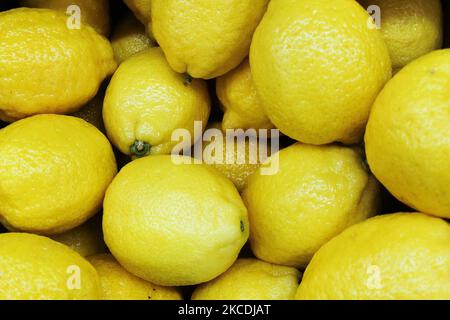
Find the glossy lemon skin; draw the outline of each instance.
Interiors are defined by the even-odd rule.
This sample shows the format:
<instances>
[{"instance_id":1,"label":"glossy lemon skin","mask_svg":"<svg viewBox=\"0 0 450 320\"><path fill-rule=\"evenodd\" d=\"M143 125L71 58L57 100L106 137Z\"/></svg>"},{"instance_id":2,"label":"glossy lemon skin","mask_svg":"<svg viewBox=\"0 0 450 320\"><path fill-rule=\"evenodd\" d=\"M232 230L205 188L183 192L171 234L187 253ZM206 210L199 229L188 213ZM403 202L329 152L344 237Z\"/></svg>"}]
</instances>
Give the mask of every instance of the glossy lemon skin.
<instances>
[{"instance_id":1,"label":"glossy lemon skin","mask_svg":"<svg viewBox=\"0 0 450 320\"><path fill-rule=\"evenodd\" d=\"M223 274L217 278L196 288L192 296L192 300L292 300L297 289L301 274L296 268L281 266L272 264L251 258L243 258L237 260L234 265Z\"/></svg>"},{"instance_id":2,"label":"glossy lemon skin","mask_svg":"<svg viewBox=\"0 0 450 320\"><path fill-rule=\"evenodd\" d=\"M448 223L440 219L417 213L399 213L375 217L360 224L352 226L323 246L315 255L305 272L301 283L296 295L296 299L370 299L379 300L442 299L446 300L450 298L450 245L450 227Z\"/></svg>"},{"instance_id":3,"label":"glossy lemon skin","mask_svg":"<svg viewBox=\"0 0 450 320\"><path fill-rule=\"evenodd\" d=\"M215 129L221 130L220 133L221 138L215 138L209 143L205 143L203 153L203 162L208 165L216 169L227 177L235 185L239 192L242 192L246 185L249 178L262 164L270 155L271 150L270 143L262 139L260 141L256 135L235 134L231 132L222 131L219 127L223 126L219 123L214 123L210 126L219 126ZM220 153L222 154L220 158Z\"/></svg>"},{"instance_id":4,"label":"glossy lemon skin","mask_svg":"<svg viewBox=\"0 0 450 320\"><path fill-rule=\"evenodd\" d=\"M433 52L416 60L401 70L386 86L380 94L375 103L368 124L365 139L368 162L375 175L393 195L403 202L419 211L450 219L450 162L450 112L450 48Z\"/></svg>"},{"instance_id":5,"label":"glossy lemon skin","mask_svg":"<svg viewBox=\"0 0 450 320\"><path fill-rule=\"evenodd\" d=\"M250 242L253 253L260 259L273 263L301 268L306 266L316 251L324 244L350 225L360 222L377 213L379 201L379 189L376 181L365 168L360 154L351 148L339 146L316 146L296 144L280 151L270 158L279 157L279 171L273 175L262 175L259 168L249 179L243 193L243 199L249 211L250 230Z\"/></svg>"},{"instance_id":6,"label":"glossy lemon skin","mask_svg":"<svg viewBox=\"0 0 450 320\"><path fill-rule=\"evenodd\" d=\"M0 68L2 72L0 76L0 120L11 122L35 114L49 113L66 114L75 112L95 96L103 79L114 72L116 65L110 43L89 26L81 25L81 29L69 29L66 24L67 17L62 13L46 9L19 8L0 13Z\"/></svg>"},{"instance_id":7,"label":"glossy lemon skin","mask_svg":"<svg viewBox=\"0 0 450 320\"><path fill-rule=\"evenodd\" d=\"M176 164L181 161L193 160L186 157L162 155L163 156L151 156L136 160L124 167L109 187L104 202L103 228L106 242L114 257L130 272L152 283L165 286L193 285L211 280L227 270L235 262L240 250L247 240L249 231L247 211L234 185L216 170L205 165L187 164Z\"/></svg>"},{"instance_id":8,"label":"glossy lemon skin","mask_svg":"<svg viewBox=\"0 0 450 320\"><path fill-rule=\"evenodd\" d=\"M67 11L70 6L75 5L80 8L80 14L81 22L91 25L98 33L107 37L110 32L110 25L109 0L21 0L20 2L22 6L34 8L43 8L55 10L67 14Z\"/></svg>"},{"instance_id":9,"label":"glossy lemon skin","mask_svg":"<svg viewBox=\"0 0 450 320\"><path fill-rule=\"evenodd\" d=\"M78 118L59 115L37 115L14 123L0 130L0 183L0 221L10 229L42 234L57 234L71 229L83 223L100 210L106 189L117 171L114 155L110 144L103 134L90 124Z\"/></svg>"},{"instance_id":10,"label":"glossy lemon skin","mask_svg":"<svg viewBox=\"0 0 450 320\"><path fill-rule=\"evenodd\" d=\"M153 40L148 37L146 33L145 28L135 17L130 14L124 17L118 24L112 36L111 43L114 53L115 59L119 64L131 56L137 53L154 46Z\"/></svg>"},{"instance_id":11,"label":"glossy lemon skin","mask_svg":"<svg viewBox=\"0 0 450 320\"><path fill-rule=\"evenodd\" d=\"M100 295L99 279L96 271L85 259L64 245L45 237L22 233L6 233L0 235L0 288L0 300L97 300ZM70 281L75 276L79 276L79 288L76 281Z\"/></svg>"},{"instance_id":12,"label":"glossy lemon skin","mask_svg":"<svg viewBox=\"0 0 450 320\"><path fill-rule=\"evenodd\" d=\"M381 16L381 31L389 50L393 67L396 72L412 61L427 53L442 47L443 37L443 23L441 2L438 0L363 0L359 2L366 8L370 5L375 5L380 8Z\"/></svg>"},{"instance_id":13,"label":"glossy lemon skin","mask_svg":"<svg viewBox=\"0 0 450 320\"><path fill-rule=\"evenodd\" d=\"M274 127L266 115L253 82L253 80L248 59L246 59L235 69L216 79L216 93L224 109L224 117L222 123L223 130L230 129L271 129Z\"/></svg>"},{"instance_id":14,"label":"glossy lemon skin","mask_svg":"<svg viewBox=\"0 0 450 320\"><path fill-rule=\"evenodd\" d=\"M196 78L212 79L224 74L238 66L247 56L254 31L265 12L269 0L239 0L221 1L199 0L180 1L172 0L152 0L152 27L155 38L165 53L171 67L179 73L187 73Z\"/></svg>"},{"instance_id":15,"label":"glossy lemon skin","mask_svg":"<svg viewBox=\"0 0 450 320\"><path fill-rule=\"evenodd\" d=\"M181 294L177 288L171 287L166 287L158 286L134 276L123 268L114 258L111 254L98 254L88 258L89 262L94 266L99 276L101 288L101 300L181 300L182 298Z\"/></svg>"},{"instance_id":16,"label":"glossy lemon skin","mask_svg":"<svg viewBox=\"0 0 450 320\"><path fill-rule=\"evenodd\" d=\"M151 146L149 154L169 154L178 142L172 140L172 133L177 129L186 129L194 138L194 121L201 121L202 129L206 126L210 111L210 102L207 86L204 80L195 79L186 84L186 77L173 71L168 64L160 48L151 48L135 55L122 63L112 78L106 93L103 110L103 117L108 136L113 144L123 153L131 155L131 146L137 141L143 141Z\"/></svg>"},{"instance_id":17,"label":"glossy lemon skin","mask_svg":"<svg viewBox=\"0 0 450 320\"><path fill-rule=\"evenodd\" d=\"M250 51L250 63L254 83L267 115L273 124L283 133L293 139L305 143L319 145L338 141L347 144L357 143L362 140L371 107L378 93L391 76L391 63L388 50L380 31L368 26L369 14L354 0L279 0L270 2L267 12L255 32Z\"/></svg>"}]
</instances>

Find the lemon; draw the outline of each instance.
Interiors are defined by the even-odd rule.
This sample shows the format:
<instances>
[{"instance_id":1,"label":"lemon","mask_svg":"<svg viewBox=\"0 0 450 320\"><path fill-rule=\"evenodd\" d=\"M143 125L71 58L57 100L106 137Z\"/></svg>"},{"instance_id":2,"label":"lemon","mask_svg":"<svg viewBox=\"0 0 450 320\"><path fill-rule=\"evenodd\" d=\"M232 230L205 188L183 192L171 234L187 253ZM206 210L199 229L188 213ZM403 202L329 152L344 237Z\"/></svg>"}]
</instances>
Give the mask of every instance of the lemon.
<instances>
[{"instance_id":1,"label":"lemon","mask_svg":"<svg viewBox=\"0 0 450 320\"><path fill-rule=\"evenodd\" d=\"M218 77L237 67L245 58L248 54L253 33L265 12L269 0L239 0L221 1L199 0L178 1L174 0L152 0L152 27L155 38L165 53L171 68L180 73L187 73L193 77L209 79Z\"/></svg>"},{"instance_id":2,"label":"lemon","mask_svg":"<svg viewBox=\"0 0 450 320\"><path fill-rule=\"evenodd\" d=\"M152 0L124 0L125 3L135 15L139 20L142 23L146 25L147 24L152 21L151 20L151 4Z\"/></svg>"},{"instance_id":3,"label":"lemon","mask_svg":"<svg viewBox=\"0 0 450 320\"><path fill-rule=\"evenodd\" d=\"M100 279L101 291L101 299L104 300L181 300L182 297L178 289L171 287L166 287L158 286L137 277L127 271L116 261L112 255L108 254L99 254L88 258L88 259L97 271Z\"/></svg>"},{"instance_id":4,"label":"lemon","mask_svg":"<svg viewBox=\"0 0 450 320\"><path fill-rule=\"evenodd\" d=\"M227 133L220 130L220 138L214 138L211 142L204 145L203 159L204 163L213 167L223 174L234 183L238 191L242 191L244 188L250 175L256 171L267 158L270 154L270 146L266 141L260 140L255 136L247 136L243 134ZM263 153L261 158L260 151ZM264 148L264 153L262 148Z\"/></svg>"},{"instance_id":5,"label":"lemon","mask_svg":"<svg viewBox=\"0 0 450 320\"><path fill-rule=\"evenodd\" d=\"M362 138L371 107L378 93L391 75L391 65L389 53L380 31L368 26L369 14L354 0L279 0L270 2L269 7L254 35L250 52L250 62L254 83L267 115L272 122L281 132L294 139L305 143L316 144L325 144L337 141L349 144L359 142Z\"/></svg>"},{"instance_id":6,"label":"lemon","mask_svg":"<svg viewBox=\"0 0 450 320\"><path fill-rule=\"evenodd\" d=\"M103 112L103 104L106 88L103 84L102 87L94 98L78 111L70 115L72 116L80 118L90 123L106 135L106 130L103 121L102 110ZM115 150L115 154L118 167L120 168L131 160L129 156L123 154Z\"/></svg>"},{"instance_id":7,"label":"lemon","mask_svg":"<svg viewBox=\"0 0 450 320\"><path fill-rule=\"evenodd\" d=\"M214 169L205 165L187 164L179 163L193 160L186 157L178 156L161 155L142 158L130 163L121 170L108 189L104 203L103 229L106 243L114 256L127 270L137 276L155 284L167 286L192 285L211 280L227 270L234 262L248 237L247 211L237 191L232 183Z\"/></svg>"},{"instance_id":8,"label":"lemon","mask_svg":"<svg viewBox=\"0 0 450 320\"><path fill-rule=\"evenodd\" d=\"M295 296L299 299L450 299L450 245L450 227L448 223L440 219L420 214L398 214L379 216L349 228L326 244L317 252L306 270L301 284Z\"/></svg>"},{"instance_id":9,"label":"lemon","mask_svg":"<svg viewBox=\"0 0 450 320\"><path fill-rule=\"evenodd\" d=\"M299 271L294 268L276 265L250 258L243 258L236 261L234 265L223 274L210 282L201 285L196 288L192 296L192 300L290 300L294 298L301 275Z\"/></svg>"},{"instance_id":10,"label":"lemon","mask_svg":"<svg viewBox=\"0 0 450 320\"><path fill-rule=\"evenodd\" d=\"M133 56L122 63L112 78L107 90L104 103L103 116L106 129L109 137L113 144L124 154L139 156L170 153L177 142L172 140L172 132L177 129L187 129L194 137L194 121L201 121L204 129L206 125L210 111L210 103L206 83L202 80L187 81L185 76L175 73L168 65L160 48L151 48Z\"/></svg>"},{"instance_id":11,"label":"lemon","mask_svg":"<svg viewBox=\"0 0 450 320\"><path fill-rule=\"evenodd\" d=\"M79 253L81 256L86 257L96 254L106 252L107 250L106 246L103 240L102 228L101 223L101 214L99 214L83 224L84 225L79 226L64 233L50 237L54 240L64 244L68 246L73 250Z\"/></svg>"},{"instance_id":12,"label":"lemon","mask_svg":"<svg viewBox=\"0 0 450 320\"><path fill-rule=\"evenodd\" d=\"M106 189L116 173L116 165L112 149L107 139L93 126L83 120L73 117L58 115L36 115L16 122L0 130L0 206L0 219L4 225L11 228L35 233L48 234L62 233L81 224L100 210Z\"/></svg>"},{"instance_id":13,"label":"lemon","mask_svg":"<svg viewBox=\"0 0 450 320\"><path fill-rule=\"evenodd\" d=\"M106 132L103 121L102 113L103 107L103 102L105 94L106 88L102 86L95 97L90 101L86 105L76 112L71 114L71 116L77 117L82 119L88 122L93 125L103 133L107 133Z\"/></svg>"},{"instance_id":14,"label":"lemon","mask_svg":"<svg viewBox=\"0 0 450 320\"><path fill-rule=\"evenodd\" d=\"M359 153L351 148L339 146L315 146L296 144L278 152L279 170L275 175L261 175L259 170L250 177L243 193L243 198L249 212L250 229L250 239L252 250L257 257L265 261L288 266L305 267L319 248L350 225L359 222L376 213L378 201L378 183L366 170Z\"/></svg>"},{"instance_id":15,"label":"lemon","mask_svg":"<svg viewBox=\"0 0 450 320\"><path fill-rule=\"evenodd\" d=\"M366 135L366 150L369 164L375 175L393 195L403 202L419 211L450 219L450 161L450 48L430 53L416 60L404 68L388 83L375 102L368 125Z\"/></svg>"},{"instance_id":16,"label":"lemon","mask_svg":"<svg viewBox=\"0 0 450 320\"><path fill-rule=\"evenodd\" d=\"M252 77L248 59L246 59L239 67L220 77L216 81L216 89L217 95L225 111L222 123L224 130L229 129L270 129L274 127L266 116L262 105L256 91Z\"/></svg>"},{"instance_id":17,"label":"lemon","mask_svg":"<svg viewBox=\"0 0 450 320\"><path fill-rule=\"evenodd\" d=\"M88 26L81 25L81 29L69 29L66 24L67 17L63 14L52 10L22 8L0 12L0 68L0 119L9 122L32 115L40 113L72 113L79 109L94 97L103 79L114 71L116 67L110 43Z\"/></svg>"},{"instance_id":18,"label":"lemon","mask_svg":"<svg viewBox=\"0 0 450 320\"><path fill-rule=\"evenodd\" d=\"M98 33L108 37L110 30L109 4L109 0L21 0L20 2L22 6L34 8L44 8L56 10L64 13L69 16L74 13L69 8L74 5L79 7L81 22L91 25Z\"/></svg>"},{"instance_id":19,"label":"lemon","mask_svg":"<svg viewBox=\"0 0 450 320\"><path fill-rule=\"evenodd\" d=\"M361 4L367 7L374 5L378 6L381 14L380 21L381 30L389 50L392 62L393 68L397 71L415 59L429 52L442 47L443 27L441 1L435 0L360 0Z\"/></svg>"},{"instance_id":20,"label":"lemon","mask_svg":"<svg viewBox=\"0 0 450 320\"><path fill-rule=\"evenodd\" d=\"M61 244L45 237L22 233L8 233L0 235L0 300L85 300L98 299L100 292L99 278L95 270L88 262L75 252Z\"/></svg>"},{"instance_id":21,"label":"lemon","mask_svg":"<svg viewBox=\"0 0 450 320\"><path fill-rule=\"evenodd\" d=\"M111 40L112 48L113 48L116 61L120 63L136 53L137 53L154 46L153 42L146 34L144 26L133 16L131 14L124 17L118 24L114 32Z\"/></svg>"}]
</instances>

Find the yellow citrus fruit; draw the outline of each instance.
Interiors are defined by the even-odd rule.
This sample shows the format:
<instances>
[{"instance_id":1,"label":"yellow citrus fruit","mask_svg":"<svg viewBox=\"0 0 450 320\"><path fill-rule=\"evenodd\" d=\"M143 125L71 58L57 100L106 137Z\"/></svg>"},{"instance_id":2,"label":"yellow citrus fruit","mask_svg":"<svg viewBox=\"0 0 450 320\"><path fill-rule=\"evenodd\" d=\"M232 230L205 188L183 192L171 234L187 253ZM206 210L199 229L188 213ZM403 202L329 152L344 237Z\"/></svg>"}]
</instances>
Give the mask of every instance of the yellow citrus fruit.
<instances>
[{"instance_id":1,"label":"yellow citrus fruit","mask_svg":"<svg viewBox=\"0 0 450 320\"><path fill-rule=\"evenodd\" d=\"M253 82L248 59L246 59L239 67L220 77L216 81L216 89L217 95L225 111L222 123L224 130L229 129L270 129L274 127L266 116L262 105L258 96Z\"/></svg>"},{"instance_id":2,"label":"yellow citrus fruit","mask_svg":"<svg viewBox=\"0 0 450 320\"><path fill-rule=\"evenodd\" d=\"M248 237L247 211L234 185L214 169L205 165L189 164L183 162L193 160L187 157L163 155L141 158L124 167L109 187L104 202L103 228L106 242L113 255L127 270L135 275L153 283L166 286L193 285L211 280L227 270L234 262Z\"/></svg>"},{"instance_id":3,"label":"yellow citrus fruit","mask_svg":"<svg viewBox=\"0 0 450 320\"><path fill-rule=\"evenodd\" d=\"M113 34L111 41L112 47L114 51L114 55L117 62L121 63L122 62L131 56L137 53L154 46L153 42L146 34L144 26L133 16L129 14L119 22Z\"/></svg>"},{"instance_id":4,"label":"yellow citrus fruit","mask_svg":"<svg viewBox=\"0 0 450 320\"><path fill-rule=\"evenodd\" d=\"M192 300L290 300L294 298L301 277L301 273L295 268L276 265L250 258L243 258L237 260L233 266L217 278L196 288L192 296Z\"/></svg>"},{"instance_id":5,"label":"yellow citrus fruit","mask_svg":"<svg viewBox=\"0 0 450 320\"><path fill-rule=\"evenodd\" d=\"M34 8L44 8L56 10L65 13L69 17L74 13L70 7L74 5L79 7L80 11L79 11L81 22L91 25L98 33L108 37L110 30L109 4L109 0L21 0L20 2L22 6Z\"/></svg>"},{"instance_id":6,"label":"yellow citrus fruit","mask_svg":"<svg viewBox=\"0 0 450 320\"><path fill-rule=\"evenodd\" d=\"M99 254L88 258L89 262L93 265L99 275L101 288L101 299L104 300L181 300L182 298L181 294L177 288L171 287L164 287L155 285L139 278L125 270L110 254Z\"/></svg>"},{"instance_id":7,"label":"yellow citrus fruit","mask_svg":"<svg viewBox=\"0 0 450 320\"><path fill-rule=\"evenodd\" d=\"M106 88L102 87L98 92L96 96L83 107L75 113L69 115L80 118L88 122L93 125L103 133L107 133L104 126L102 113L103 107L103 102Z\"/></svg>"},{"instance_id":8,"label":"yellow citrus fruit","mask_svg":"<svg viewBox=\"0 0 450 320\"><path fill-rule=\"evenodd\" d=\"M69 29L66 24L67 17L63 14L52 10L40 9L19 8L0 13L0 71L0 119L10 122L31 115L42 113L72 113L79 109L94 97L103 79L114 71L116 67L111 46L107 40L98 34L89 26L81 25L81 29Z\"/></svg>"},{"instance_id":9,"label":"yellow citrus fruit","mask_svg":"<svg viewBox=\"0 0 450 320\"><path fill-rule=\"evenodd\" d=\"M296 295L297 299L450 299L450 227L448 223L440 219L417 213L397 214L379 216L349 228L326 244L317 252L306 270L302 281Z\"/></svg>"},{"instance_id":10,"label":"yellow citrus fruit","mask_svg":"<svg viewBox=\"0 0 450 320\"><path fill-rule=\"evenodd\" d=\"M250 175L253 174L270 155L270 144L264 141L259 141L257 136L241 134L227 133L218 129L211 142L204 145L203 156L203 162L213 167L230 179L239 191L243 190ZM260 155L260 149L263 156ZM265 148L263 151L261 148Z\"/></svg>"},{"instance_id":11,"label":"yellow citrus fruit","mask_svg":"<svg viewBox=\"0 0 450 320\"><path fill-rule=\"evenodd\" d=\"M385 87L375 102L367 128L366 137L366 150L369 164L375 175L393 195L403 202L419 211L450 219L450 89L450 49L445 49L428 54L416 60L401 70Z\"/></svg>"},{"instance_id":12,"label":"yellow citrus fruit","mask_svg":"<svg viewBox=\"0 0 450 320\"><path fill-rule=\"evenodd\" d=\"M243 193L243 198L249 212L250 229L250 239L252 250L257 257L268 262L289 266L302 267L306 266L316 251L325 243L350 225L359 222L376 213L378 201L378 183L365 168L363 160L358 152L350 148L339 146L315 146L296 144L280 151L271 158L278 156L279 170L275 175L263 175L258 171L251 176Z\"/></svg>"},{"instance_id":13,"label":"yellow citrus fruit","mask_svg":"<svg viewBox=\"0 0 450 320\"><path fill-rule=\"evenodd\" d=\"M96 270L84 259L80 255L63 245L48 238L36 235L21 233L6 233L0 235L0 300L87 300L98 299L100 295L99 279Z\"/></svg>"},{"instance_id":14,"label":"yellow citrus fruit","mask_svg":"<svg viewBox=\"0 0 450 320\"><path fill-rule=\"evenodd\" d=\"M172 140L172 132L177 129L187 129L194 137L194 121L201 121L204 129L210 113L210 104L208 90L205 81L195 79L191 81L184 76L173 71L169 66L160 48L150 48L131 57L122 63L114 75L108 87L104 103L103 116L106 129L109 137L113 144L124 154L142 156L149 154L169 154L178 142Z\"/></svg>"},{"instance_id":15,"label":"yellow citrus fruit","mask_svg":"<svg viewBox=\"0 0 450 320\"><path fill-rule=\"evenodd\" d=\"M59 115L36 115L16 122L0 130L0 211L0 219L4 225L11 228L35 233L50 234L61 233L80 225L100 210L106 189L116 173L116 165L112 148L105 136L92 125L78 118Z\"/></svg>"},{"instance_id":16,"label":"yellow citrus fruit","mask_svg":"<svg viewBox=\"0 0 450 320\"><path fill-rule=\"evenodd\" d=\"M371 107L378 93L391 75L391 64L387 47L379 30L369 27L369 14L354 0L279 0L270 2L268 10L255 32L250 52L250 64L255 85L267 115L272 122L281 132L294 139L305 143L316 144L325 144L337 141L349 144L359 142L362 138Z\"/></svg>"},{"instance_id":17,"label":"yellow citrus fruit","mask_svg":"<svg viewBox=\"0 0 450 320\"><path fill-rule=\"evenodd\" d=\"M135 15L139 20L140 22L144 24L148 24L151 20L151 4L152 0L124 0L125 3Z\"/></svg>"},{"instance_id":18,"label":"yellow citrus fruit","mask_svg":"<svg viewBox=\"0 0 450 320\"><path fill-rule=\"evenodd\" d=\"M82 225L58 235L55 235L51 237L54 240L64 244L68 246L73 250L79 253L81 256L86 257L96 254L102 253L107 251L106 245L103 240L103 237L101 221L101 214L99 214Z\"/></svg>"},{"instance_id":19,"label":"yellow citrus fruit","mask_svg":"<svg viewBox=\"0 0 450 320\"><path fill-rule=\"evenodd\" d=\"M397 71L415 59L429 52L442 47L443 30L442 11L440 0L360 0L361 4L366 8L372 5L378 6L380 10L380 24L381 30L389 50L392 62L393 68Z\"/></svg>"},{"instance_id":20,"label":"yellow citrus fruit","mask_svg":"<svg viewBox=\"0 0 450 320\"><path fill-rule=\"evenodd\" d=\"M253 33L265 12L269 0L239 0L221 1L199 0L178 1L174 0L152 0L152 25L154 36L165 53L169 63L174 70L180 73L187 73L195 78L211 79L222 75L238 66L248 54Z\"/></svg>"}]
</instances>

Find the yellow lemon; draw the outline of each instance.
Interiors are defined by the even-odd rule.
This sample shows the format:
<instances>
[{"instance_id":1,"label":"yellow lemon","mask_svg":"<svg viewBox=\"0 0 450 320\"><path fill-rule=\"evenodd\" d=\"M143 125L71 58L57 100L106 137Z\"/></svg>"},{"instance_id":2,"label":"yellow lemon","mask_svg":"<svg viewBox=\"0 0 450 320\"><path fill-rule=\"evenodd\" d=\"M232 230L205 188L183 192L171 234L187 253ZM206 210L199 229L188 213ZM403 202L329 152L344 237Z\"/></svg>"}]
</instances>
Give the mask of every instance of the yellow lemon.
<instances>
[{"instance_id":1,"label":"yellow lemon","mask_svg":"<svg viewBox=\"0 0 450 320\"><path fill-rule=\"evenodd\" d=\"M0 219L4 225L11 228L35 233L50 234L61 233L80 225L100 210L106 189L116 173L116 165L112 148L105 136L93 126L83 120L73 117L58 115L37 115L14 123L0 130L0 207Z\"/></svg>"},{"instance_id":2,"label":"yellow lemon","mask_svg":"<svg viewBox=\"0 0 450 320\"><path fill-rule=\"evenodd\" d=\"M135 15L139 20L139 21L145 25L149 23L151 20L151 4L152 0L124 0L125 3Z\"/></svg>"},{"instance_id":3,"label":"yellow lemon","mask_svg":"<svg viewBox=\"0 0 450 320\"><path fill-rule=\"evenodd\" d=\"M274 127L266 115L256 91L251 73L248 59L246 59L239 67L220 77L216 81L216 89L217 95L225 111L224 117L222 123L224 130L229 129L270 129Z\"/></svg>"},{"instance_id":4,"label":"yellow lemon","mask_svg":"<svg viewBox=\"0 0 450 320\"><path fill-rule=\"evenodd\" d=\"M450 299L450 227L448 223L440 219L420 214L399 214L379 216L349 228L326 244L317 252L306 270L301 284L296 295L297 299Z\"/></svg>"},{"instance_id":5,"label":"yellow lemon","mask_svg":"<svg viewBox=\"0 0 450 320\"><path fill-rule=\"evenodd\" d=\"M368 162L375 175L393 195L403 202L419 211L450 219L450 89L450 49L445 49L428 54L416 60L401 70L385 87L375 102L367 128L366 137L366 149Z\"/></svg>"},{"instance_id":6,"label":"yellow lemon","mask_svg":"<svg viewBox=\"0 0 450 320\"><path fill-rule=\"evenodd\" d=\"M112 255L108 254L99 254L88 258L88 259L97 271L100 279L101 291L101 300L180 300L183 299L178 289L171 287L166 287L158 286L137 277L127 271L116 261Z\"/></svg>"},{"instance_id":7,"label":"yellow lemon","mask_svg":"<svg viewBox=\"0 0 450 320\"><path fill-rule=\"evenodd\" d=\"M120 63L136 53L137 53L154 46L153 42L146 34L144 27L132 14L128 15L119 22L114 32L111 40L112 48L113 48L116 61Z\"/></svg>"},{"instance_id":8,"label":"yellow lemon","mask_svg":"<svg viewBox=\"0 0 450 320\"><path fill-rule=\"evenodd\" d=\"M227 270L234 262L248 237L247 211L237 191L232 183L214 169L205 165L185 164L190 158L178 156L163 155L141 158L124 167L108 189L104 203L103 228L106 242L113 255L127 270L135 275L153 283L166 286L193 285L211 280Z\"/></svg>"},{"instance_id":9,"label":"yellow lemon","mask_svg":"<svg viewBox=\"0 0 450 320\"><path fill-rule=\"evenodd\" d=\"M378 93L391 75L391 65L389 53L380 31L370 26L368 13L354 0L279 0L270 2L268 10L255 32L250 52L250 62L254 83L267 115L272 122L281 132L294 139L305 143L316 144L325 144L337 141L349 144L359 142L362 138L371 107Z\"/></svg>"},{"instance_id":10,"label":"yellow lemon","mask_svg":"<svg viewBox=\"0 0 450 320\"><path fill-rule=\"evenodd\" d=\"M168 65L160 48L151 48L133 56L122 63L114 75L108 87L104 103L103 116L106 129L109 137L112 142L122 153L130 155L143 156L150 154L169 154L178 142L172 140L172 132L177 129L186 129L194 136L194 121L201 121L204 129L210 113L210 103L206 83L202 80L187 81L186 77L173 71Z\"/></svg>"},{"instance_id":11,"label":"yellow lemon","mask_svg":"<svg viewBox=\"0 0 450 320\"><path fill-rule=\"evenodd\" d=\"M109 4L109 0L21 0L20 2L22 6L34 8L44 8L56 10L64 13L68 15L68 17L76 17L79 13L81 22L91 25L98 33L108 37L110 30ZM78 6L74 12L72 6Z\"/></svg>"},{"instance_id":12,"label":"yellow lemon","mask_svg":"<svg viewBox=\"0 0 450 320\"><path fill-rule=\"evenodd\" d=\"M64 233L50 237L54 240L64 244L68 246L73 250L79 253L81 256L86 257L96 254L106 252L107 250L106 246L103 240L103 236L101 222L101 213L86 222L82 225L68 231Z\"/></svg>"},{"instance_id":13,"label":"yellow lemon","mask_svg":"<svg viewBox=\"0 0 450 320\"><path fill-rule=\"evenodd\" d=\"M169 63L174 70L181 73L187 73L195 78L211 79L222 75L238 66L248 54L253 33L265 12L269 0L233 0L227 1L193 0L184 1L168 0L152 0L152 25L154 36L165 53Z\"/></svg>"},{"instance_id":14,"label":"yellow lemon","mask_svg":"<svg viewBox=\"0 0 450 320\"><path fill-rule=\"evenodd\" d=\"M250 258L243 258L237 260L234 265L223 274L210 282L201 285L196 288L192 296L192 300L290 300L294 298L301 275L301 273L295 268L276 265Z\"/></svg>"},{"instance_id":15,"label":"yellow lemon","mask_svg":"<svg viewBox=\"0 0 450 320\"><path fill-rule=\"evenodd\" d=\"M250 229L250 238L252 250L257 257L265 261L288 266L305 267L319 248L350 225L359 222L376 213L378 201L378 183L365 168L362 158L358 152L350 148L339 146L315 146L296 144L280 151L271 157L278 157L279 169L275 175L261 175L259 170L250 177L244 190L243 197L249 211Z\"/></svg>"},{"instance_id":16,"label":"yellow lemon","mask_svg":"<svg viewBox=\"0 0 450 320\"><path fill-rule=\"evenodd\" d=\"M98 299L100 295L99 279L96 271L88 262L75 252L61 244L45 237L22 233L8 233L0 235L0 300L87 300Z\"/></svg>"},{"instance_id":17,"label":"yellow lemon","mask_svg":"<svg viewBox=\"0 0 450 320\"><path fill-rule=\"evenodd\" d=\"M224 132L216 128L217 132L211 142L204 145L203 156L203 161L207 164L213 167L230 179L239 191L243 190L250 175L253 174L270 155L271 147L267 141L259 140L257 136Z\"/></svg>"},{"instance_id":18,"label":"yellow lemon","mask_svg":"<svg viewBox=\"0 0 450 320\"><path fill-rule=\"evenodd\" d=\"M106 132L103 121L102 113L103 107L103 102L106 88L102 87L98 92L96 96L83 107L75 113L69 115L80 118L88 122L93 125L103 133L107 133Z\"/></svg>"},{"instance_id":19,"label":"yellow lemon","mask_svg":"<svg viewBox=\"0 0 450 320\"><path fill-rule=\"evenodd\" d=\"M10 122L31 115L42 113L72 113L79 109L94 97L103 79L114 71L116 67L111 46L107 40L98 34L89 26L81 25L81 29L69 29L66 24L67 17L63 14L52 10L22 8L0 12L0 71L0 119Z\"/></svg>"},{"instance_id":20,"label":"yellow lemon","mask_svg":"<svg viewBox=\"0 0 450 320\"><path fill-rule=\"evenodd\" d=\"M378 6L380 13L380 28L389 50L394 70L397 71L413 60L431 51L441 48L442 44L443 32L442 10L440 0L360 0L361 4L367 8L373 5Z\"/></svg>"}]
</instances>

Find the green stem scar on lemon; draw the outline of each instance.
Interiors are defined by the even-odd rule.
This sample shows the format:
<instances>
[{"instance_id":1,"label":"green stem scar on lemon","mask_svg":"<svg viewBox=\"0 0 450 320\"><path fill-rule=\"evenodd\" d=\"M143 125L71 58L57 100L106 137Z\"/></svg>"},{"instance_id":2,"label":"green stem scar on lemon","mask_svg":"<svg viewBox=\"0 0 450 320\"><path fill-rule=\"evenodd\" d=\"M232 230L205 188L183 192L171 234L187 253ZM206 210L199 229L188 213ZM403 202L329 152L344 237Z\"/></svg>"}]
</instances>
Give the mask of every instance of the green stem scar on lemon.
<instances>
[{"instance_id":1,"label":"green stem scar on lemon","mask_svg":"<svg viewBox=\"0 0 450 320\"><path fill-rule=\"evenodd\" d=\"M242 232L246 231L245 230L245 226L243 221L241 219L240 224L241 233Z\"/></svg>"},{"instance_id":2,"label":"green stem scar on lemon","mask_svg":"<svg viewBox=\"0 0 450 320\"><path fill-rule=\"evenodd\" d=\"M183 82L185 86L187 86L191 84L193 80L193 77L188 74L185 74L184 76L184 80Z\"/></svg>"},{"instance_id":3,"label":"green stem scar on lemon","mask_svg":"<svg viewBox=\"0 0 450 320\"><path fill-rule=\"evenodd\" d=\"M150 144L147 143L139 140L136 140L130 148L130 152L135 156L140 158L145 156L148 155L151 148Z\"/></svg>"}]
</instances>

